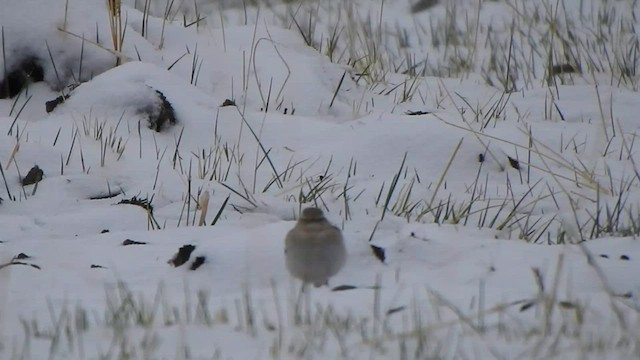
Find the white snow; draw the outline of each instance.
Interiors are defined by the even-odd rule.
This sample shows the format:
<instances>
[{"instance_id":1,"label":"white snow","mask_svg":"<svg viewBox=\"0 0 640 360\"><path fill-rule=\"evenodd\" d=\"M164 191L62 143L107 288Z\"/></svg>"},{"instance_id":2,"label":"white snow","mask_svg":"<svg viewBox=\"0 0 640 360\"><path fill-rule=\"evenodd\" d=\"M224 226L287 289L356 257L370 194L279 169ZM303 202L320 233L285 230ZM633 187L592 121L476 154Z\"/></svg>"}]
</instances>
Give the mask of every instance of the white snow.
<instances>
[{"instance_id":1,"label":"white snow","mask_svg":"<svg viewBox=\"0 0 640 360\"><path fill-rule=\"evenodd\" d=\"M121 52L114 51L105 0L31 1L0 4L0 24L4 35L2 68L12 69L27 56L37 59L44 66L45 82L32 83L15 98L0 100L0 359L427 359L631 359L640 357L640 191L637 143L639 102L637 3L620 1L490 1L448 0L415 15L409 11L414 1L329 0L240 2L207 0L179 3L165 13L166 2L151 0L148 17L142 0L122 2L122 22L126 29ZM305 290L286 272L283 238L305 206L321 206L331 222L342 228L349 256L345 268L324 287ZM160 106L159 91L173 107L178 123L157 133L148 128L147 114ZM196 246L189 262L176 268L167 263L182 245ZM39 184L22 186L21 180L37 164L45 174ZM580 65L580 72L549 76L549 58L554 65ZM207 190L210 194L204 226L198 226L198 198ZM44 103L67 94L69 98L47 114ZM119 202L133 199L150 201L153 210ZM384 249L384 263L373 255L371 244ZM199 269L189 270L195 256L207 258ZM127 239L146 244L122 246ZM220 106L229 98L238 106Z\"/></svg>"}]
</instances>

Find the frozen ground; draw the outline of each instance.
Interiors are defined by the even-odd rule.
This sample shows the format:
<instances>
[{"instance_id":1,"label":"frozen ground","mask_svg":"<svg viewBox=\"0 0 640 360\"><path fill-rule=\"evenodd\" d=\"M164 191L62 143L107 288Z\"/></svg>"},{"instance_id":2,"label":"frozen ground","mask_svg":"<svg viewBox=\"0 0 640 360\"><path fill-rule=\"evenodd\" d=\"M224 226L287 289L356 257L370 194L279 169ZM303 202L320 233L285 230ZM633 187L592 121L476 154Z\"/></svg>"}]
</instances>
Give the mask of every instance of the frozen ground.
<instances>
[{"instance_id":1,"label":"frozen ground","mask_svg":"<svg viewBox=\"0 0 640 360\"><path fill-rule=\"evenodd\" d=\"M637 137L639 51L635 1L445 1L416 13L410 1L298 1L243 3L184 2L168 8L163 1L125 1L119 18L101 1L34 1L2 4L3 66L6 75L30 57L42 65L43 80L0 102L0 353L1 359L553 359L631 359L640 357L640 177ZM343 229L349 254L347 266L327 286L299 294L300 284L289 277L284 265L283 240L302 207L321 206L331 221ZM157 132L147 126L168 102L178 122ZM175 268L168 263L181 246L195 245L190 262ZM35 164L45 175L35 186L20 183ZM48 114L44 102L69 96ZM206 258L195 272L189 269L196 257ZM122 245L128 239L142 244Z\"/></svg>"}]
</instances>

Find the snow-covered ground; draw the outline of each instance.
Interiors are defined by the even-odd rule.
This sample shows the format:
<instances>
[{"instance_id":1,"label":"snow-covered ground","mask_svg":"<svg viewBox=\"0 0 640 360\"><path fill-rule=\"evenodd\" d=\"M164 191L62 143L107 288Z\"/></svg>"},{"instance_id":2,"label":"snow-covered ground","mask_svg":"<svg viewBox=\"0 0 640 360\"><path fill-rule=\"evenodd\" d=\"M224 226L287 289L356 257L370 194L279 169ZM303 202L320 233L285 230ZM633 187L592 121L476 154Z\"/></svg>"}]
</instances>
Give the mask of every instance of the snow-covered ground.
<instances>
[{"instance_id":1,"label":"snow-covered ground","mask_svg":"<svg viewBox=\"0 0 640 360\"><path fill-rule=\"evenodd\" d=\"M414 1L328 0L235 2L231 1L123 1L119 17L101 0L4 1L1 11L3 80L10 74L27 79L27 87L0 102L0 359L6 359L571 359L640 359L640 353L640 156L636 139L640 126L638 2L626 1L443 0L421 11ZM349 256L345 268L325 286L300 293L300 284L287 273L284 262L284 238L303 207L319 206L343 232ZM183 245L196 246L188 263L175 267L168 263ZM37 184L21 184L36 164L44 175ZM157 132L148 125L171 112L176 124L164 123ZM189 270L197 256L206 259L196 270ZM42 81L34 81L39 70L23 63L41 65ZM45 102L60 99L46 111Z\"/></svg>"}]
</instances>

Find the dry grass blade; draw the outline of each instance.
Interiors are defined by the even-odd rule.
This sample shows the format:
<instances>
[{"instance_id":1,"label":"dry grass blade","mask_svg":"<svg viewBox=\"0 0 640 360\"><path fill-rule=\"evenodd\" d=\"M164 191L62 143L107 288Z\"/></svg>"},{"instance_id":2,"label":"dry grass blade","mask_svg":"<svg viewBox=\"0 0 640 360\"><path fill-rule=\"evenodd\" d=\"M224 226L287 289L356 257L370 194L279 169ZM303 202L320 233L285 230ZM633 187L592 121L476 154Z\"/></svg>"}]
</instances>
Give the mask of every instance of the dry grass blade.
<instances>
[{"instance_id":1,"label":"dry grass blade","mask_svg":"<svg viewBox=\"0 0 640 360\"><path fill-rule=\"evenodd\" d=\"M395 174L391 184L387 193L387 196L384 203L380 221L384 220L385 215L388 210L389 205L394 192L396 188L405 164L408 153L405 151L401 164L397 173Z\"/></svg>"},{"instance_id":2,"label":"dry grass blade","mask_svg":"<svg viewBox=\"0 0 640 360\"><path fill-rule=\"evenodd\" d=\"M109 16L109 22L111 33L111 38L114 52L121 53L123 47L124 37L125 28L123 26L121 12L121 0L107 0L107 5ZM116 66L121 64L119 56L116 61Z\"/></svg>"},{"instance_id":3,"label":"dry grass blade","mask_svg":"<svg viewBox=\"0 0 640 360\"><path fill-rule=\"evenodd\" d=\"M269 151L266 150L258 136L246 119L243 113L236 107L237 110L243 122L247 127L250 131L254 138L258 144L272 170L274 176L279 189L283 189L283 184L281 179L280 174L276 169L274 164L271 159L269 155Z\"/></svg>"}]
</instances>

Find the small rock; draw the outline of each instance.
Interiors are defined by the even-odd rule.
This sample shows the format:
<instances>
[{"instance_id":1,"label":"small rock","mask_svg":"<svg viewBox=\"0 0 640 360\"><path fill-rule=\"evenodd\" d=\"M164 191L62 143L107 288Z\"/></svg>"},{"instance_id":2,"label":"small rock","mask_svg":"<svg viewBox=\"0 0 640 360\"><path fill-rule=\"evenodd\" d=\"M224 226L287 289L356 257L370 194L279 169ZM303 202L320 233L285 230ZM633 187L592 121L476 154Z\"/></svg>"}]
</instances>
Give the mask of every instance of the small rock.
<instances>
[{"instance_id":1,"label":"small rock","mask_svg":"<svg viewBox=\"0 0 640 360\"><path fill-rule=\"evenodd\" d=\"M134 245L145 245L148 243L144 242L136 241L129 239L125 239L122 244L123 246Z\"/></svg>"},{"instance_id":2,"label":"small rock","mask_svg":"<svg viewBox=\"0 0 640 360\"><path fill-rule=\"evenodd\" d=\"M520 165L518 160L513 158L507 155L509 163L511 167L517 170L520 170Z\"/></svg>"},{"instance_id":3,"label":"small rock","mask_svg":"<svg viewBox=\"0 0 640 360\"><path fill-rule=\"evenodd\" d=\"M43 178L44 173L43 172L38 166L39 165L36 165L31 168L27 174L21 181L22 185L25 186L33 184L40 182Z\"/></svg>"},{"instance_id":4,"label":"small rock","mask_svg":"<svg viewBox=\"0 0 640 360\"><path fill-rule=\"evenodd\" d=\"M233 106L237 106L236 105L235 101L228 99L227 99L222 103L221 107Z\"/></svg>"},{"instance_id":5,"label":"small rock","mask_svg":"<svg viewBox=\"0 0 640 360\"><path fill-rule=\"evenodd\" d=\"M172 105L166 98L162 92L155 90L156 93L160 101L157 107L148 112L148 127L156 132L160 132L168 126L176 124L177 120L175 112Z\"/></svg>"},{"instance_id":6,"label":"small rock","mask_svg":"<svg viewBox=\"0 0 640 360\"><path fill-rule=\"evenodd\" d=\"M195 270L201 266L206 261L206 257L204 256L200 256L196 257L190 268L190 270L194 271Z\"/></svg>"},{"instance_id":7,"label":"small rock","mask_svg":"<svg viewBox=\"0 0 640 360\"><path fill-rule=\"evenodd\" d=\"M376 246L377 245L370 245L370 247L375 257L379 260L384 263L386 259L386 256L384 248Z\"/></svg>"},{"instance_id":8,"label":"small rock","mask_svg":"<svg viewBox=\"0 0 640 360\"><path fill-rule=\"evenodd\" d=\"M64 95L66 96L59 96L56 98L52 100L48 101L45 102L45 109L47 113L50 113L55 110L56 107L61 104L65 102L69 97L69 95Z\"/></svg>"},{"instance_id":9,"label":"small rock","mask_svg":"<svg viewBox=\"0 0 640 360\"><path fill-rule=\"evenodd\" d=\"M344 291L356 289L359 287L352 285L339 285L341 286L337 286L331 289L333 292Z\"/></svg>"},{"instance_id":10,"label":"small rock","mask_svg":"<svg viewBox=\"0 0 640 360\"><path fill-rule=\"evenodd\" d=\"M26 57L26 58L18 62L16 68L12 69L7 69L6 78L0 80L0 99L11 98L17 95L30 83L43 81L44 77L44 71L38 60L34 57Z\"/></svg>"},{"instance_id":11,"label":"small rock","mask_svg":"<svg viewBox=\"0 0 640 360\"><path fill-rule=\"evenodd\" d=\"M172 264L174 267L178 267L182 265L188 261L192 252L195 250L195 246L189 244L181 247L175 255L170 259L168 263Z\"/></svg>"},{"instance_id":12,"label":"small rock","mask_svg":"<svg viewBox=\"0 0 640 360\"><path fill-rule=\"evenodd\" d=\"M14 257L14 260L22 260L31 258L32 257L24 253L20 253Z\"/></svg>"},{"instance_id":13,"label":"small rock","mask_svg":"<svg viewBox=\"0 0 640 360\"><path fill-rule=\"evenodd\" d=\"M427 115L431 113L432 112L424 111L406 111L405 114L406 115L412 116Z\"/></svg>"}]
</instances>

